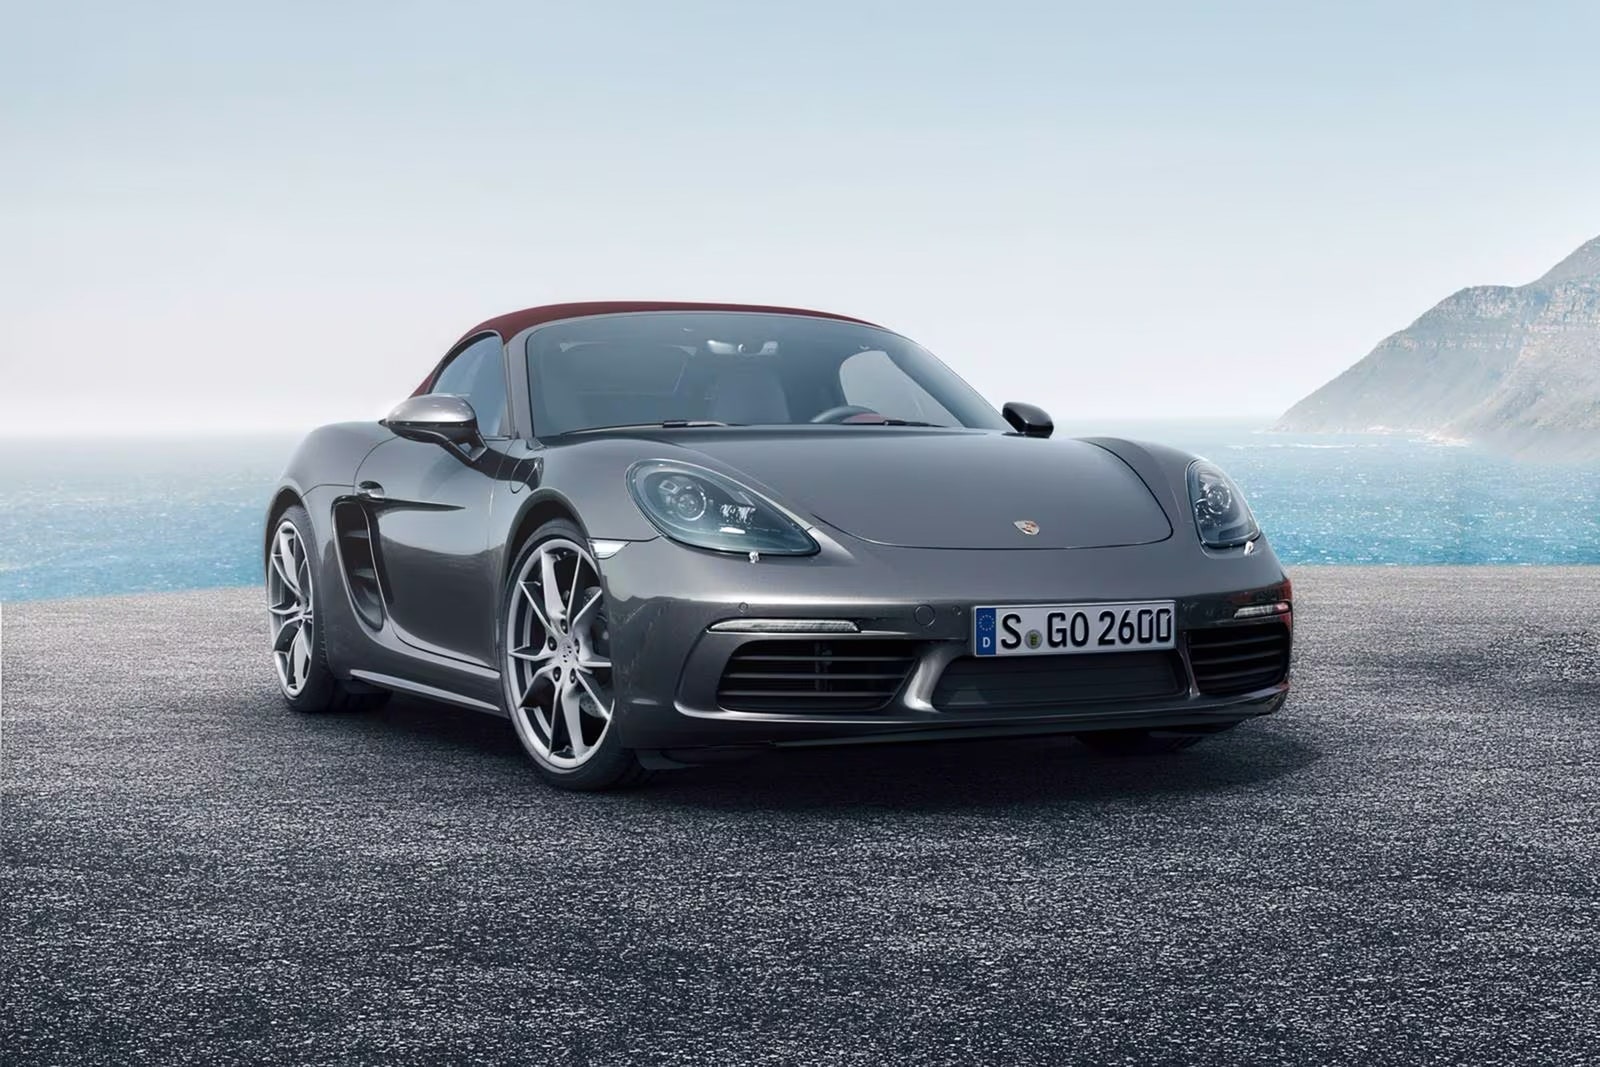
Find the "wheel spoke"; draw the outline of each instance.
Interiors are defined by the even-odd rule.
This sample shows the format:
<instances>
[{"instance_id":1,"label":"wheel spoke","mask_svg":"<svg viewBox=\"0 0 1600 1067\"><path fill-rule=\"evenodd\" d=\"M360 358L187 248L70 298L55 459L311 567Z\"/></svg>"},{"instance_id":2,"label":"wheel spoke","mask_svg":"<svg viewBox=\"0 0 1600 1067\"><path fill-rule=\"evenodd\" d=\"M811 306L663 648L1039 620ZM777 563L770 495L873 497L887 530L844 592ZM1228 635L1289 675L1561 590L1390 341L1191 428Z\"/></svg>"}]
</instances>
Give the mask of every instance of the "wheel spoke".
<instances>
[{"instance_id":1,"label":"wheel spoke","mask_svg":"<svg viewBox=\"0 0 1600 1067\"><path fill-rule=\"evenodd\" d=\"M601 590L597 589L576 613L570 617L569 629L576 629L585 617L600 600L602 595Z\"/></svg>"},{"instance_id":2,"label":"wheel spoke","mask_svg":"<svg viewBox=\"0 0 1600 1067\"><path fill-rule=\"evenodd\" d=\"M281 623L274 638L273 647L273 652L284 652L288 650L302 628L301 618L297 616L285 620Z\"/></svg>"},{"instance_id":3,"label":"wheel spoke","mask_svg":"<svg viewBox=\"0 0 1600 1067\"><path fill-rule=\"evenodd\" d=\"M607 702L602 699L585 672L580 671L576 673L577 680L596 706L596 714L601 718L610 719L610 708Z\"/></svg>"},{"instance_id":4,"label":"wheel spoke","mask_svg":"<svg viewBox=\"0 0 1600 1067\"><path fill-rule=\"evenodd\" d=\"M584 558L580 555L574 558L573 568L563 609L564 617L567 621L567 626L570 631L575 626L573 612L574 604L580 588L580 580L584 563Z\"/></svg>"},{"instance_id":5,"label":"wheel spoke","mask_svg":"<svg viewBox=\"0 0 1600 1067\"><path fill-rule=\"evenodd\" d=\"M526 707L531 696L540 679L545 678L549 679L554 668L552 663L539 669L530 677L519 698L519 707Z\"/></svg>"},{"instance_id":6,"label":"wheel spoke","mask_svg":"<svg viewBox=\"0 0 1600 1067\"><path fill-rule=\"evenodd\" d=\"M580 703L577 687L572 685L560 687L559 702L569 739L573 759L582 759L589 749L583 738Z\"/></svg>"},{"instance_id":7,"label":"wheel spoke","mask_svg":"<svg viewBox=\"0 0 1600 1067\"><path fill-rule=\"evenodd\" d=\"M579 667L588 670L604 669L607 670L611 669L611 661L608 659L603 659L593 655L593 653L587 653L579 658L578 663Z\"/></svg>"},{"instance_id":8,"label":"wheel spoke","mask_svg":"<svg viewBox=\"0 0 1600 1067\"><path fill-rule=\"evenodd\" d=\"M554 553L552 549L546 548L540 552L540 582L544 605L545 617L557 624L564 622L565 617L556 574Z\"/></svg>"},{"instance_id":9,"label":"wheel spoke","mask_svg":"<svg viewBox=\"0 0 1600 1067\"><path fill-rule=\"evenodd\" d=\"M298 600L300 593L300 588L297 576L293 573L295 569L292 551L288 545L288 532L284 530L279 533L271 558L274 566L283 582Z\"/></svg>"},{"instance_id":10,"label":"wheel spoke","mask_svg":"<svg viewBox=\"0 0 1600 1067\"><path fill-rule=\"evenodd\" d=\"M309 643L305 629L302 625L298 630L293 643L290 656L292 669L292 677L296 685L302 685L308 676L310 654Z\"/></svg>"},{"instance_id":11,"label":"wheel spoke","mask_svg":"<svg viewBox=\"0 0 1600 1067\"><path fill-rule=\"evenodd\" d=\"M515 659L532 663L541 663L551 658L556 654L546 644L537 647L529 646L525 648L510 650L509 655Z\"/></svg>"},{"instance_id":12,"label":"wheel spoke","mask_svg":"<svg viewBox=\"0 0 1600 1067\"><path fill-rule=\"evenodd\" d=\"M519 587L528 600L538 622L543 629L546 638L556 636L557 631L553 628L549 619L540 604L539 599L527 582L519 582Z\"/></svg>"},{"instance_id":13,"label":"wheel spoke","mask_svg":"<svg viewBox=\"0 0 1600 1067\"><path fill-rule=\"evenodd\" d=\"M300 570L304 560L304 547L297 532L292 527L285 531L285 568L291 580L292 585L297 595L304 597L304 584L301 580Z\"/></svg>"}]
</instances>

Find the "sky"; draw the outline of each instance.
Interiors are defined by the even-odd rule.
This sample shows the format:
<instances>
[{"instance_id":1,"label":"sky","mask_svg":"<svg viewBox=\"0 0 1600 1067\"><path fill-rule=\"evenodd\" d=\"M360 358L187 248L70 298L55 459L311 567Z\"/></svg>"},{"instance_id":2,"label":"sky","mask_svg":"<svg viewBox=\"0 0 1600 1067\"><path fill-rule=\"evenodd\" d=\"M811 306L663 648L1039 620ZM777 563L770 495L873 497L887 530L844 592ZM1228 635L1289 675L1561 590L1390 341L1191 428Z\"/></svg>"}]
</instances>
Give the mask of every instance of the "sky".
<instances>
[{"instance_id":1,"label":"sky","mask_svg":"<svg viewBox=\"0 0 1600 1067\"><path fill-rule=\"evenodd\" d=\"M1015 398L1044 405L1057 421L1277 414L1460 286L1529 281L1600 230L1600 6L1585 3L1107 4L650 3L26 4L0 0L0 331L9 433L258 431L383 415L469 325L509 309L571 299L704 299L814 306L868 318L920 340L997 404Z\"/></svg>"}]
</instances>

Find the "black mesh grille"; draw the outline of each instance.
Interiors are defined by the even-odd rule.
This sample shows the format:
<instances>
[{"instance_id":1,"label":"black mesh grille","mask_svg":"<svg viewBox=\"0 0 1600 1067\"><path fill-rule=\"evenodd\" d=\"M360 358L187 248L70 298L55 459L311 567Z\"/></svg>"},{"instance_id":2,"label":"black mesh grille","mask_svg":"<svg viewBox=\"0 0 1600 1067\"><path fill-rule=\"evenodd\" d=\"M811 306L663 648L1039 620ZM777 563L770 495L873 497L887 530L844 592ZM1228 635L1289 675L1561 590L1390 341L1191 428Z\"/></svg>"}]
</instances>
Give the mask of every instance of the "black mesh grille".
<instances>
[{"instance_id":1,"label":"black mesh grille","mask_svg":"<svg viewBox=\"0 0 1600 1067\"><path fill-rule=\"evenodd\" d=\"M951 662L940 677L933 696L934 707L946 711L1072 708L1076 706L1169 698L1186 692L1181 660L1175 651L1053 655L1032 657L961 657Z\"/></svg>"},{"instance_id":2,"label":"black mesh grille","mask_svg":"<svg viewBox=\"0 0 1600 1067\"><path fill-rule=\"evenodd\" d=\"M383 625L385 613L378 573L377 552L371 533L371 521L365 509L357 502L346 500L335 504L333 514L339 552L352 601L358 613L367 624L377 629Z\"/></svg>"},{"instance_id":3,"label":"black mesh grille","mask_svg":"<svg viewBox=\"0 0 1600 1067\"><path fill-rule=\"evenodd\" d=\"M1225 695L1241 693L1276 685L1284 679L1289 667L1291 641L1289 627L1280 619L1267 622L1226 626L1190 631L1188 635L1190 660L1198 689L1205 695Z\"/></svg>"},{"instance_id":4,"label":"black mesh grille","mask_svg":"<svg viewBox=\"0 0 1600 1067\"><path fill-rule=\"evenodd\" d=\"M718 688L719 705L730 710L808 712L875 711L887 704L903 684L914 663L916 642L896 639L760 640L741 645L727 663Z\"/></svg>"}]
</instances>

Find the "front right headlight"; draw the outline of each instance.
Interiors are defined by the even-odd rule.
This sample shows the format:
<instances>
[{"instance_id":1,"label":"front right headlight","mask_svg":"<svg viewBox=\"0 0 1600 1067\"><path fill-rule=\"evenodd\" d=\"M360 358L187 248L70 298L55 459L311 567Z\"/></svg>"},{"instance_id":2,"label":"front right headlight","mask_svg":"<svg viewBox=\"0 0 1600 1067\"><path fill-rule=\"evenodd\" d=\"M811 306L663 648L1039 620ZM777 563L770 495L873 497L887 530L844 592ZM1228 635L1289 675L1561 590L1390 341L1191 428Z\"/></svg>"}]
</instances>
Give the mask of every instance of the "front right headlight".
<instances>
[{"instance_id":1,"label":"front right headlight","mask_svg":"<svg viewBox=\"0 0 1600 1067\"><path fill-rule=\"evenodd\" d=\"M1188 467L1188 487L1192 510L1201 542L1210 548L1238 547L1257 538L1261 531L1241 492L1233 481L1217 465L1205 460L1197 460Z\"/></svg>"}]
</instances>

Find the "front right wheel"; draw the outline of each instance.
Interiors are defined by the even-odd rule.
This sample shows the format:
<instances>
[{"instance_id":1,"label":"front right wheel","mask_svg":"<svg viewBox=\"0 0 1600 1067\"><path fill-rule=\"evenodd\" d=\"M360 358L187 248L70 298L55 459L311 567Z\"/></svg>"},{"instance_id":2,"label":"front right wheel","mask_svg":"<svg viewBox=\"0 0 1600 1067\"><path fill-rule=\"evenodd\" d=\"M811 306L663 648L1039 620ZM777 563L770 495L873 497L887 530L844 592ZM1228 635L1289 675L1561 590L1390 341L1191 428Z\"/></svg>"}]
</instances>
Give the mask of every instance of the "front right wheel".
<instances>
[{"instance_id":1,"label":"front right wheel","mask_svg":"<svg viewBox=\"0 0 1600 1067\"><path fill-rule=\"evenodd\" d=\"M628 785L642 780L646 774L633 751L622 747L613 724L615 697L605 596L598 567L582 532L571 522L556 520L541 526L523 547L509 573L502 644L502 672L504 697L515 731L543 779L562 789L593 791Z\"/></svg>"},{"instance_id":2,"label":"front right wheel","mask_svg":"<svg viewBox=\"0 0 1600 1067\"><path fill-rule=\"evenodd\" d=\"M314 576L320 573L310 517L303 507L297 504L285 508L276 518L265 562L265 584L271 628L271 656L284 701L296 711L313 712L367 710L386 701L388 693L364 691L337 677L328 662L324 627L318 621L322 616L322 596Z\"/></svg>"}]
</instances>

